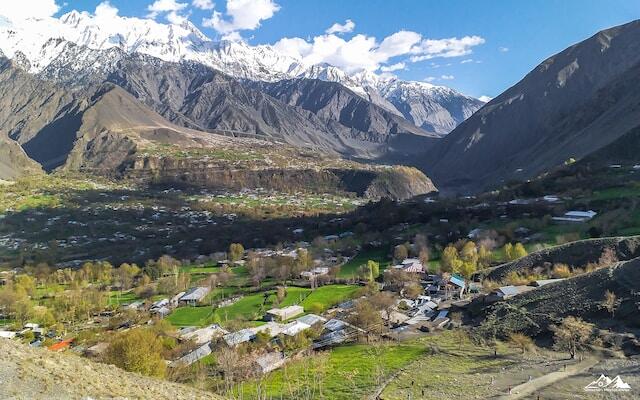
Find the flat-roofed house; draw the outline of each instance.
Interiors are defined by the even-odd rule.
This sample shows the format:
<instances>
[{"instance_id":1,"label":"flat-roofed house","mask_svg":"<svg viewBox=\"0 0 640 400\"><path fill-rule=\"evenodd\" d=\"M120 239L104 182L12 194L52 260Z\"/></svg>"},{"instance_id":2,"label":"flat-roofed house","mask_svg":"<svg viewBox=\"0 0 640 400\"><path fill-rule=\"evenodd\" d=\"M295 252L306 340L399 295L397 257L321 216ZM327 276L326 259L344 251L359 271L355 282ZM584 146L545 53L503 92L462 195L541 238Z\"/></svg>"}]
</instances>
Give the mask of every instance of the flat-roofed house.
<instances>
[{"instance_id":1,"label":"flat-roofed house","mask_svg":"<svg viewBox=\"0 0 640 400\"><path fill-rule=\"evenodd\" d=\"M552 220L557 222L570 223L583 223L589 221L597 215L597 212L592 210L584 211L577 211L573 210L566 212L562 217L553 217Z\"/></svg>"},{"instance_id":2,"label":"flat-roofed house","mask_svg":"<svg viewBox=\"0 0 640 400\"><path fill-rule=\"evenodd\" d=\"M179 304L191 305L193 306L203 301L210 291L210 287L193 287L186 291L186 292L179 300Z\"/></svg>"},{"instance_id":3,"label":"flat-roofed house","mask_svg":"<svg viewBox=\"0 0 640 400\"><path fill-rule=\"evenodd\" d=\"M193 340L196 344L200 345L211 341L216 338L226 335L229 332L222 328L217 324L213 324L202 328L198 329L185 333L180 336L180 339L185 340Z\"/></svg>"},{"instance_id":4,"label":"flat-roofed house","mask_svg":"<svg viewBox=\"0 0 640 400\"><path fill-rule=\"evenodd\" d=\"M284 325L282 330L281 333L288 336L294 336L301 332L310 328L311 326L302 322L295 320L297 321L294 321Z\"/></svg>"},{"instance_id":5,"label":"flat-roofed house","mask_svg":"<svg viewBox=\"0 0 640 400\"><path fill-rule=\"evenodd\" d=\"M212 353L211 347L210 346L210 342L207 342L194 350L175 361L170 364L170 367L183 366L187 366L192 364Z\"/></svg>"},{"instance_id":6,"label":"flat-roofed house","mask_svg":"<svg viewBox=\"0 0 640 400\"><path fill-rule=\"evenodd\" d=\"M286 307L280 308L276 308L268 310L264 318L267 321L284 321L304 313L304 307L297 305L294 305Z\"/></svg>"}]
</instances>

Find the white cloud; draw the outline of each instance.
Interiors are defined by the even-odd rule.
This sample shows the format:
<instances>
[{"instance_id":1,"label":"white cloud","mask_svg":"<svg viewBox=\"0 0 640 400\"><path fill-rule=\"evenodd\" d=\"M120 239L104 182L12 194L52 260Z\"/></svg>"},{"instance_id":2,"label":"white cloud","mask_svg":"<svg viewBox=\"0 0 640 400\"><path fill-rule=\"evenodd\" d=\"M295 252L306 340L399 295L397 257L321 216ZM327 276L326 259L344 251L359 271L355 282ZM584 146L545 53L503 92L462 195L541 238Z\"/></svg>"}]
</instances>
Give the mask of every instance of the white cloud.
<instances>
[{"instance_id":1,"label":"white cloud","mask_svg":"<svg viewBox=\"0 0 640 400\"><path fill-rule=\"evenodd\" d=\"M12 0L3 0L0 4L0 15L4 16L11 20L20 20L33 17L34 18L43 18L52 16L60 10L60 7L55 0L22 0L18 1Z\"/></svg>"},{"instance_id":2,"label":"white cloud","mask_svg":"<svg viewBox=\"0 0 640 400\"><path fill-rule=\"evenodd\" d=\"M187 3L181 3L174 0L156 0L146 8L150 12L146 17L155 19L161 14L165 13L165 18L171 23L176 24L180 24L184 22L188 19L187 16L181 15L180 11L184 10L188 5Z\"/></svg>"},{"instance_id":3,"label":"white cloud","mask_svg":"<svg viewBox=\"0 0 640 400\"><path fill-rule=\"evenodd\" d=\"M202 22L203 26L210 27L219 33L225 35L225 38L234 37L238 37L237 32L243 30L254 30L258 28L263 20L270 19L281 7L272 0L227 0L226 9L226 15L214 10L210 19L205 18Z\"/></svg>"},{"instance_id":4,"label":"white cloud","mask_svg":"<svg viewBox=\"0 0 640 400\"><path fill-rule=\"evenodd\" d=\"M387 66L383 66L379 69L383 72L392 72L398 70L402 70L406 68L406 63L404 62L400 62Z\"/></svg>"},{"instance_id":5,"label":"white cloud","mask_svg":"<svg viewBox=\"0 0 640 400\"><path fill-rule=\"evenodd\" d=\"M188 3L180 3L175 0L156 0L154 3L150 4L147 8L148 11L155 16L160 13L173 11L177 12L182 10L187 7Z\"/></svg>"},{"instance_id":6,"label":"white cloud","mask_svg":"<svg viewBox=\"0 0 640 400\"><path fill-rule=\"evenodd\" d=\"M348 33L353 31L355 27L355 23L350 19L347 19L344 24L335 23L329 28L325 31L328 34L335 34Z\"/></svg>"},{"instance_id":7,"label":"white cloud","mask_svg":"<svg viewBox=\"0 0 640 400\"><path fill-rule=\"evenodd\" d=\"M411 56L411 61L416 62L422 61L438 57L447 58L464 56L472 53L472 48L485 43L485 39L476 35L472 36L466 36L461 38L431 39L425 39L412 51L417 55Z\"/></svg>"},{"instance_id":8,"label":"white cloud","mask_svg":"<svg viewBox=\"0 0 640 400\"><path fill-rule=\"evenodd\" d=\"M215 8L214 3L210 0L192 0L192 5L196 8L204 10L211 10Z\"/></svg>"},{"instance_id":9,"label":"white cloud","mask_svg":"<svg viewBox=\"0 0 640 400\"><path fill-rule=\"evenodd\" d=\"M477 99L479 100L486 103L492 100L493 98L489 96L488 96L485 95L481 96Z\"/></svg>"},{"instance_id":10,"label":"white cloud","mask_svg":"<svg viewBox=\"0 0 640 400\"><path fill-rule=\"evenodd\" d=\"M179 25L183 23L188 20L188 16L181 15L177 12L175 11L171 11L166 14L166 18L170 23L174 24Z\"/></svg>"},{"instance_id":11,"label":"white cloud","mask_svg":"<svg viewBox=\"0 0 640 400\"><path fill-rule=\"evenodd\" d=\"M477 36L436 40L423 38L419 33L408 31L400 31L384 38L380 43L374 37L358 34L347 40L334 34L326 34L317 36L311 39L293 38L283 38L274 45L275 49L310 64L327 63L343 69L349 73L365 70L370 71L375 71L384 67L387 72L391 66L384 65L393 60L395 65L408 60L395 60L396 57L409 56L409 61L415 62L438 57L455 57L470 54L474 46L484 43L484 39Z\"/></svg>"},{"instance_id":12,"label":"white cloud","mask_svg":"<svg viewBox=\"0 0 640 400\"><path fill-rule=\"evenodd\" d=\"M465 64L474 62L474 60L472 59L467 59L463 60L459 63L461 64Z\"/></svg>"},{"instance_id":13,"label":"white cloud","mask_svg":"<svg viewBox=\"0 0 640 400\"><path fill-rule=\"evenodd\" d=\"M424 79L424 81L428 82L432 82L437 80L437 78L433 76L429 76Z\"/></svg>"},{"instance_id":14,"label":"white cloud","mask_svg":"<svg viewBox=\"0 0 640 400\"><path fill-rule=\"evenodd\" d=\"M507 47L502 47L502 46L498 48L499 51L504 53L509 51L510 49Z\"/></svg>"},{"instance_id":15,"label":"white cloud","mask_svg":"<svg viewBox=\"0 0 640 400\"><path fill-rule=\"evenodd\" d=\"M94 14L98 18L111 19L117 16L119 10L115 7L107 0L100 3L95 9Z\"/></svg>"},{"instance_id":16,"label":"white cloud","mask_svg":"<svg viewBox=\"0 0 640 400\"><path fill-rule=\"evenodd\" d=\"M452 75L441 75L440 79L441 78L443 80L452 80L456 78Z\"/></svg>"}]
</instances>

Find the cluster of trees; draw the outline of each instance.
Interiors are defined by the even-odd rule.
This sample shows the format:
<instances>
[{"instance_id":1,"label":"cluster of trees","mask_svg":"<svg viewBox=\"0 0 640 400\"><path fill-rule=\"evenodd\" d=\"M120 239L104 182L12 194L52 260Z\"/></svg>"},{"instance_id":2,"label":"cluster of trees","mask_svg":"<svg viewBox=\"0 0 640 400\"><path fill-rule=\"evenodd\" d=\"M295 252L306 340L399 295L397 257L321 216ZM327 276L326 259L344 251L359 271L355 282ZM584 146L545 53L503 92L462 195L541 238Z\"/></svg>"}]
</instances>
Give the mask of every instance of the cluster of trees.
<instances>
[{"instance_id":1,"label":"cluster of trees","mask_svg":"<svg viewBox=\"0 0 640 400\"><path fill-rule=\"evenodd\" d=\"M510 243L506 243L504 247L504 253L507 261L513 261L522 258L528 254L525 248L520 242L514 244Z\"/></svg>"},{"instance_id":2,"label":"cluster of trees","mask_svg":"<svg viewBox=\"0 0 640 400\"><path fill-rule=\"evenodd\" d=\"M448 245L443 251L440 263L440 268L441 272L452 273L456 273L468 279L479 269L485 268L489 266L493 257L492 252L483 245L477 245L472 241L466 241Z\"/></svg>"}]
</instances>

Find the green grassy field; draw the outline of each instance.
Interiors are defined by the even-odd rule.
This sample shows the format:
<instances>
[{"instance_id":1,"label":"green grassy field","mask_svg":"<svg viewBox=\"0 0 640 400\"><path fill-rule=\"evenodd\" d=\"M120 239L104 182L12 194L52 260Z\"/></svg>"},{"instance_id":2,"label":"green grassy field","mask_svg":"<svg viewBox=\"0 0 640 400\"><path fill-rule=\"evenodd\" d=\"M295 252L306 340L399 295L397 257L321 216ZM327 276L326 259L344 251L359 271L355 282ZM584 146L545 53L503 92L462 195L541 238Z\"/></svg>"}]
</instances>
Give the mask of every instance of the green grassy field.
<instances>
[{"instance_id":1,"label":"green grassy field","mask_svg":"<svg viewBox=\"0 0 640 400\"><path fill-rule=\"evenodd\" d=\"M313 291L309 288L289 287L287 288L285 297L279 305L276 305L276 291L267 291L268 296L265 301L264 292L247 295L235 303L229 306L219 308L214 311L214 320L219 323L223 324L227 321L235 319L250 320L260 320L264 315L267 310L276 307L284 307L299 304L303 306L308 313L313 304L317 304L325 310L341 302L353 297L360 288L359 286L347 285L331 285L318 288Z\"/></svg>"},{"instance_id":2,"label":"green grassy field","mask_svg":"<svg viewBox=\"0 0 640 400\"><path fill-rule=\"evenodd\" d=\"M360 399L371 393L377 382L376 375L383 366L385 373L392 373L403 366L425 354L425 347L419 343L383 345L377 347L357 344L338 347L322 355L308 358L288 364L286 368L276 371L265 378L263 384L268 396L275 398L311 398L343 400ZM249 383L244 386L248 398L255 398L255 385ZM304 393L315 392L317 396L305 397Z\"/></svg>"},{"instance_id":3,"label":"green grassy field","mask_svg":"<svg viewBox=\"0 0 640 400\"><path fill-rule=\"evenodd\" d=\"M221 269L219 266L213 265L198 266L196 265L185 265L180 267L180 271L192 274L209 274L217 272Z\"/></svg>"},{"instance_id":4,"label":"green grassy field","mask_svg":"<svg viewBox=\"0 0 640 400\"><path fill-rule=\"evenodd\" d=\"M126 303L130 303L139 300L139 297L132 291L122 293L118 291L111 291L109 297L109 305L120 305Z\"/></svg>"},{"instance_id":5,"label":"green grassy field","mask_svg":"<svg viewBox=\"0 0 640 400\"><path fill-rule=\"evenodd\" d=\"M248 295L244 297L235 303L229 306L216 309L214 313L216 322L223 323L226 321L235 319L254 320L258 320L262 318L267 310L276 306L275 302L276 298L275 291L270 291ZM310 292L308 288L288 287L287 292L285 297L279 306L283 307L300 303ZM265 302L265 293L269 294Z\"/></svg>"},{"instance_id":6,"label":"green grassy field","mask_svg":"<svg viewBox=\"0 0 640 400\"><path fill-rule=\"evenodd\" d=\"M599 191L594 191L591 197L591 200L598 201L608 200L612 200L624 198L637 198L640 194L640 185L637 183L633 183L629 186L617 187L609 188Z\"/></svg>"},{"instance_id":7,"label":"green grassy field","mask_svg":"<svg viewBox=\"0 0 640 400\"><path fill-rule=\"evenodd\" d=\"M360 288L359 286L349 285L331 285L327 286L324 286L317 289L310 293L304 300L302 304L306 311L308 312L310 307L313 307L313 305L318 304L322 306L323 310L325 310L335 305L354 297Z\"/></svg>"},{"instance_id":8,"label":"green grassy field","mask_svg":"<svg viewBox=\"0 0 640 400\"><path fill-rule=\"evenodd\" d=\"M315 356L291 362L284 368L273 372L263 380L262 385L268 396L276 398L303 398L347 400L366 398L391 376L396 375L383 392L381 398L403 400L408 398L410 392L412 399L432 398L437 399L460 398L460 393L470 394L466 398L481 398L487 387L477 383L478 375L488 371L500 372L501 367L513 362L511 358L516 351L498 343L499 358L492 357L494 349L476 345L465 336L452 331L443 332L406 342L371 345L361 344L345 345ZM255 398L256 383L246 383L244 387L246 398ZM423 398L421 390L425 388L431 388Z\"/></svg>"},{"instance_id":9,"label":"green grassy field","mask_svg":"<svg viewBox=\"0 0 640 400\"><path fill-rule=\"evenodd\" d=\"M213 318L213 309L209 306L201 306L199 307L181 307L174 310L166 319L170 323L175 326L203 326L211 322Z\"/></svg>"},{"instance_id":10,"label":"green grassy field","mask_svg":"<svg viewBox=\"0 0 640 400\"><path fill-rule=\"evenodd\" d=\"M338 277L343 278L347 278L356 277L359 266L366 264L369 259L378 262L380 265L380 270L382 271L392 263L387 257L387 251L384 249L373 249L368 251L363 251L358 254L352 259L342 265Z\"/></svg>"}]
</instances>

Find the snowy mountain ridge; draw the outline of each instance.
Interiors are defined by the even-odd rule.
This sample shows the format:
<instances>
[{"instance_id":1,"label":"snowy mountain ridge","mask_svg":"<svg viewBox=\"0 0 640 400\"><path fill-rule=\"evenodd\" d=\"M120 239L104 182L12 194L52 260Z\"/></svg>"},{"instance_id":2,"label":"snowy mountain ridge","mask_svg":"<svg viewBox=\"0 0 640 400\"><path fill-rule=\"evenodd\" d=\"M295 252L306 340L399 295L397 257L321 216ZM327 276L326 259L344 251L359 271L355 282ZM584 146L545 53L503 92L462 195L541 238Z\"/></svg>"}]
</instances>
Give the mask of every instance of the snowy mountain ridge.
<instances>
[{"instance_id":1,"label":"snowy mountain ridge","mask_svg":"<svg viewBox=\"0 0 640 400\"><path fill-rule=\"evenodd\" d=\"M303 78L324 80L339 83L366 99L410 120L418 126L442 135L448 132L483 105L481 101L461 94L452 89L423 82L410 82L366 71L350 75L338 68L329 64L308 65L292 56L281 54L271 45L251 46L244 42L211 40L188 20L179 25L159 23L153 20L107 14L94 15L74 10L58 18L30 19L23 21L12 21L0 16L0 49L6 57L16 60L22 68L31 73L37 74L47 70L47 76L56 75L53 66L63 63L68 67L70 63L77 62L97 68L106 68L116 49L129 54L136 53L151 56L167 62L193 61L218 70L236 78L257 81L274 82L286 79ZM93 50L93 60L87 59L88 55L69 55L70 43ZM448 104L457 104L456 109L450 110Z\"/></svg>"}]
</instances>

